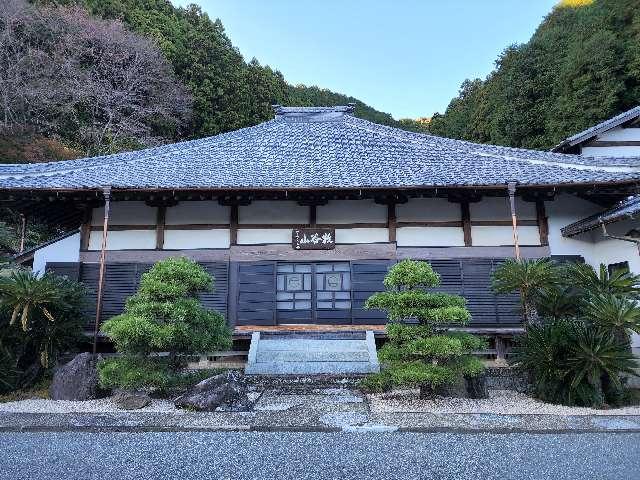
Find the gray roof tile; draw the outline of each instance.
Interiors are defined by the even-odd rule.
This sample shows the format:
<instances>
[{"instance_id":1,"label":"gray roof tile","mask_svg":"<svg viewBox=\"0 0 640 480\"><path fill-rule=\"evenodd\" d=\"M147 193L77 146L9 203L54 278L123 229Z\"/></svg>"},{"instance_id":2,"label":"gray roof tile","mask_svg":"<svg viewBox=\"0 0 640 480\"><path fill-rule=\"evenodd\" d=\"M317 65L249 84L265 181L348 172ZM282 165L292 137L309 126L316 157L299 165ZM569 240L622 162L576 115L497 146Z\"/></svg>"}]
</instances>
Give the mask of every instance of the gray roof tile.
<instances>
[{"instance_id":1,"label":"gray roof tile","mask_svg":"<svg viewBox=\"0 0 640 480\"><path fill-rule=\"evenodd\" d=\"M175 188L230 189L253 188L269 189L358 188L404 188L438 186L476 186L499 185L514 181L527 185L545 185L583 183L632 182L640 181L640 159L593 158L479 144L410 132L376 124L349 115L351 107L277 107L276 118L258 125L211 137L114 155L59 162L0 166L0 189L92 189L107 185L117 188Z\"/></svg>"}]
</instances>

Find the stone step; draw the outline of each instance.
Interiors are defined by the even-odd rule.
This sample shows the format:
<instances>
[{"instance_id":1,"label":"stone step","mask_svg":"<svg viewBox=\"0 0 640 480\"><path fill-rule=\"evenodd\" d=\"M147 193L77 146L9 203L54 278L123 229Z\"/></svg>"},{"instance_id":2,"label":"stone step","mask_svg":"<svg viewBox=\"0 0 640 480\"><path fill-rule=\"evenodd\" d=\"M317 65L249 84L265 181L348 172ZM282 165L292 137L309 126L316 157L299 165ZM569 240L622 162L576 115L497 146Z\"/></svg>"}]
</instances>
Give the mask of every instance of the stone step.
<instances>
[{"instance_id":1,"label":"stone step","mask_svg":"<svg viewBox=\"0 0 640 480\"><path fill-rule=\"evenodd\" d=\"M294 340L262 340L259 347L261 351L315 351L315 350L336 352L341 351L367 352L367 348L366 341L340 340L314 340L296 339Z\"/></svg>"},{"instance_id":2,"label":"stone step","mask_svg":"<svg viewBox=\"0 0 640 480\"><path fill-rule=\"evenodd\" d=\"M320 375L361 374L377 372L379 368L373 332L367 331L364 335L352 336L343 336L315 334L307 337L298 333L290 336L284 335L266 335L262 337L260 332L253 332L245 373L251 375Z\"/></svg>"},{"instance_id":3,"label":"stone step","mask_svg":"<svg viewBox=\"0 0 640 480\"><path fill-rule=\"evenodd\" d=\"M300 350L280 351L267 351L259 350L257 354L257 362L315 362L368 362L370 358L369 354L366 350L358 351L341 351L337 350L327 351L323 351L319 349L304 351Z\"/></svg>"}]
</instances>

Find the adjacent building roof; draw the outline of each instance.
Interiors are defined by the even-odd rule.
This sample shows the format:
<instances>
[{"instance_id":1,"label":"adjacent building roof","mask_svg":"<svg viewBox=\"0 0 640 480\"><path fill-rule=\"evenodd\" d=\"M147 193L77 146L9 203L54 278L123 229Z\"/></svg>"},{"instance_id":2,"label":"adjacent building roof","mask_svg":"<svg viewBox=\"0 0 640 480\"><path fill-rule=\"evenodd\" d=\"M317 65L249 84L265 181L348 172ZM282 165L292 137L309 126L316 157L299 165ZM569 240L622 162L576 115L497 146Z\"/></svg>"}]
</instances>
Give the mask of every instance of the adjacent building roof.
<instances>
[{"instance_id":1,"label":"adjacent building roof","mask_svg":"<svg viewBox=\"0 0 640 480\"><path fill-rule=\"evenodd\" d=\"M631 218L637 218L640 214L640 196L635 196L629 198L610 209L605 211L580 220L561 229L562 236L570 237L598 228L603 223L607 224Z\"/></svg>"},{"instance_id":2,"label":"adjacent building roof","mask_svg":"<svg viewBox=\"0 0 640 480\"><path fill-rule=\"evenodd\" d=\"M569 149L577 145L584 143L596 136L604 133L621 125L631 122L640 118L640 105L634 108L618 115L576 134L569 137L564 140L558 145L551 150L554 152L565 152Z\"/></svg>"},{"instance_id":3,"label":"adjacent building roof","mask_svg":"<svg viewBox=\"0 0 640 480\"><path fill-rule=\"evenodd\" d=\"M369 122L351 115L352 107L278 107L275 119L250 127L212 137L113 155L49 163L0 166L0 189L58 189L62 190L93 189L108 185L118 189L322 189L447 187L504 185L512 180L524 185L591 184L640 181L640 158L596 158L479 144L410 132Z\"/></svg>"}]
</instances>

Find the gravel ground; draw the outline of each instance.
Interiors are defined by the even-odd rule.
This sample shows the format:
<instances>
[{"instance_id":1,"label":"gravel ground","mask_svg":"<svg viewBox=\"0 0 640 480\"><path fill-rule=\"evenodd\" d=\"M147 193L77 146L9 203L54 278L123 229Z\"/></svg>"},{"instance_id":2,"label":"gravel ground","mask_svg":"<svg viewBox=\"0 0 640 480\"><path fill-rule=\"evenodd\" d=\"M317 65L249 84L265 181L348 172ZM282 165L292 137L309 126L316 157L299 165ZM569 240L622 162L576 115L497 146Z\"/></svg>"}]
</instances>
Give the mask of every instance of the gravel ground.
<instances>
[{"instance_id":1,"label":"gravel ground","mask_svg":"<svg viewBox=\"0 0 640 480\"><path fill-rule=\"evenodd\" d=\"M300 479L327 480L393 479L484 480L500 479L537 480L569 480L637 480L640 469L640 434L499 434L457 434L453 433L368 435L348 433L167 432L159 433L8 433L0 434L0 478L15 480L87 480L111 478L120 480L155 479L203 480L208 478L242 480Z\"/></svg>"},{"instance_id":2,"label":"gravel ground","mask_svg":"<svg viewBox=\"0 0 640 480\"><path fill-rule=\"evenodd\" d=\"M534 399L524 394L506 390L498 390L490 391L490 398L485 400L476 400L438 397L432 400L419 400L417 390L394 391L389 393L368 395L364 398L359 393L346 389L317 389L309 393L285 394L273 390L264 392L256 404L256 411L320 410L339 412L359 404L365 407L367 402L372 413L460 413L562 415L640 415L640 406L604 410L548 404ZM0 412L25 413L107 413L126 412L107 399L84 401L57 401L41 399L34 399L12 402L0 403ZM154 399L150 405L135 412L160 412L180 414L185 411L175 408L171 401Z\"/></svg>"},{"instance_id":3,"label":"gravel ground","mask_svg":"<svg viewBox=\"0 0 640 480\"><path fill-rule=\"evenodd\" d=\"M27 413L113 413L126 411L119 408L109 398L102 399L83 401L50 400L46 399L34 399L3 403L0 403L0 412ZM135 411L138 412L169 412L178 413L183 411L175 408L172 402L168 400L163 400L153 399L150 405Z\"/></svg>"},{"instance_id":4,"label":"gravel ground","mask_svg":"<svg viewBox=\"0 0 640 480\"><path fill-rule=\"evenodd\" d=\"M367 396L371 411L375 413L408 412L433 413L480 413L495 414L580 415L640 415L640 406L635 406L606 410L548 404L518 392L507 390L496 390L490 391L490 398L478 400L455 398L437 397L431 400L422 400L418 398L419 390L404 390L380 394L373 394Z\"/></svg>"}]
</instances>

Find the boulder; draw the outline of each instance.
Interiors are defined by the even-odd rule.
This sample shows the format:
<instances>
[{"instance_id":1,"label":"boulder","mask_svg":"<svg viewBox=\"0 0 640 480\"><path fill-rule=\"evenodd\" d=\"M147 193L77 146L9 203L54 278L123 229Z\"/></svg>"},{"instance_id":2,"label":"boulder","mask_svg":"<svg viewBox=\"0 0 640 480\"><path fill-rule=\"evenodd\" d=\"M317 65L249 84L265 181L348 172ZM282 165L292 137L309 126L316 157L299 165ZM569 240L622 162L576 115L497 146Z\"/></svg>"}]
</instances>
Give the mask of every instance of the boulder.
<instances>
[{"instance_id":1,"label":"boulder","mask_svg":"<svg viewBox=\"0 0 640 480\"><path fill-rule=\"evenodd\" d=\"M487 386L487 379L486 374L483 373L478 375L465 377L466 389L467 398L474 399L485 399L489 397Z\"/></svg>"},{"instance_id":2,"label":"boulder","mask_svg":"<svg viewBox=\"0 0 640 480\"><path fill-rule=\"evenodd\" d=\"M147 393L138 391L117 390L112 397L112 402L122 409L127 410L133 410L140 409L150 404L151 400Z\"/></svg>"},{"instance_id":3,"label":"boulder","mask_svg":"<svg viewBox=\"0 0 640 480\"><path fill-rule=\"evenodd\" d=\"M200 411L247 411L251 410L253 406L247 395L248 389L243 375L238 372L230 371L207 379L190 388L187 392L175 399L174 403L176 407L190 409Z\"/></svg>"},{"instance_id":4,"label":"boulder","mask_svg":"<svg viewBox=\"0 0 640 480\"><path fill-rule=\"evenodd\" d=\"M57 368L54 374L52 383L50 389L50 397L54 400L78 400L82 401L102 397L104 392L99 387L97 370L96 366L100 356L93 355L89 353L81 353L76 356L69 362Z\"/></svg>"}]
</instances>

